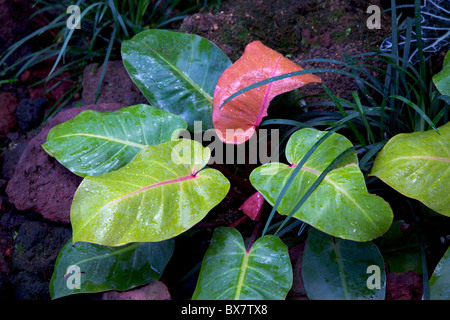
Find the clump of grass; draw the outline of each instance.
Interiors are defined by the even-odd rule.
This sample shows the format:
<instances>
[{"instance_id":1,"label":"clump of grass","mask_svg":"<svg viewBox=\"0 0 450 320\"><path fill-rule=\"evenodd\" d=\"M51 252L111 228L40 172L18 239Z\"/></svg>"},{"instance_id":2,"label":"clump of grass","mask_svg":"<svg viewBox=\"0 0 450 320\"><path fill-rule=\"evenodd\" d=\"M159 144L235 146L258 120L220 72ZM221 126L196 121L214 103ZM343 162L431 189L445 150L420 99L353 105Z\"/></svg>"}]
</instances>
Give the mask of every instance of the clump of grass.
<instances>
[{"instance_id":1,"label":"clump of grass","mask_svg":"<svg viewBox=\"0 0 450 320\"><path fill-rule=\"evenodd\" d=\"M0 56L0 65L4 68L0 73L0 83L8 83L16 81L23 72L48 60L54 61L53 66L47 77L34 84L35 86L44 84L67 72L71 75L66 79L73 82L73 87L68 91L54 104L53 108L46 118L51 117L72 100L74 95L82 90L81 83L82 72L86 65L93 62L103 62L100 78L96 89L95 102L97 101L107 62L111 59L120 58L120 46L122 41L130 38L141 31L152 28L166 28L204 7L212 5L217 1L212 2L193 0L184 1L178 0L131 0L123 1L113 0L93 1L79 0L75 3L69 0L57 1L35 1L34 6L38 8L30 18L40 14L52 15L53 17L49 24L38 29L18 41ZM46 33L54 34L56 30L53 43L19 59L9 64L6 63L11 54L27 42ZM67 13L67 9L71 4L80 7L80 29L67 27L67 20L71 15ZM46 93L50 92L56 85L50 88L46 88Z\"/></svg>"}]
</instances>

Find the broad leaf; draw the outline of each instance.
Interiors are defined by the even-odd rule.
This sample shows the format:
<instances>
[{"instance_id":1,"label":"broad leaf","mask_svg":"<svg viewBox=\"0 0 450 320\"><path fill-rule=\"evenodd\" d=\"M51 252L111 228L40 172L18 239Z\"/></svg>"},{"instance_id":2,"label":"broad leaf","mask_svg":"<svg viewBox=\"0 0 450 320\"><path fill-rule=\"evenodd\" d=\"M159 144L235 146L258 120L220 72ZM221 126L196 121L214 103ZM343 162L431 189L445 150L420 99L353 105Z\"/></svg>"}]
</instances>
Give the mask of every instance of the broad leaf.
<instances>
[{"instance_id":1,"label":"broad leaf","mask_svg":"<svg viewBox=\"0 0 450 320\"><path fill-rule=\"evenodd\" d=\"M189 129L192 130L194 121L202 121L203 130L212 127L212 99L215 87L222 72L231 65L230 59L216 46L207 40L196 35L163 30L148 30L138 34L131 39L123 42L122 47L122 56L123 62L131 78L145 96L152 106L166 110L178 115L187 121Z\"/></svg>"},{"instance_id":2,"label":"broad leaf","mask_svg":"<svg viewBox=\"0 0 450 320\"><path fill-rule=\"evenodd\" d=\"M226 196L230 186L229 182L217 169L203 169L210 157L210 150L196 141L180 139L144 149L127 165L115 171L95 177L86 177L79 186L73 200L71 211L71 220L73 231L73 242L81 241L113 246L118 246L131 242L159 241L171 238L185 231L204 218L206 214Z\"/></svg>"},{"instance_id":3,"label":"broad leaf","mask_svg":"<svg viewBox=\"0 0 450 320\"><path fill-rule=\"evenodd\" d=\"M124 108L118 111L111 112L85 111L81 113L74 118L51 129L47 137L47 141L42 146L47 153L54 157L67 168L74 173L81 176L94 176L115 170L131 161L140 150L150 145L156 145L170 140L182 129L186 129L186 122L181 118L166 111L141 104Z\"/></svg>"},{"instance_id":4,"label":"broad leaf","mask_svg":"<svg viewBox=\"0 0 450 320\"><path fill-rule=\"evenodd\" d=\"M429 282L430 288L430 300L450 300L450 248L448 248L446 252L436 267L431 277Z\"/></svg>"},{"instance_id":5,"label":"broad leaf","mask_svg":"<svg viewBox=\"0 0 450 320\"><path fill-rule=\"evenodd\" d=\"M278 237L270 235L265 236L257 240L247 252L242 236L235 228L220 227L215 229L211 243L205 255L196 288L192 300L280 300L285 298L292 285L293 278L291 265L287 247Z\"/></svg>"},{"instance_id":6,"label":"broad leaf","mask_svg":"<svg viewBox=\"0 0 450 320\"><path fill-rule=\"evenodd\" d=\"M371 175L377 177L401 193L407 196L418 200L433 210L443 215L450 216L450 137L450 122L438 128L440 135L433 130L396 135L391 139L388 142L376 157L371 173Z\"/></svg>"},{"instance_id":7,"label":"broad leaf","mask_svg":"<svg viewBox=\"0 0 450 320\"><path fill-rule=\"evenodd\" d=\"M244 142L250 138L265 116L271 100L278 95L295 89L312 82L321 82L320 78L311 74L307 74L276 81L266 85L260 86L236 97L221 107L225 100L234 93L248 86L268 78L292 72L303 70L300 66L292 62L277 52L265 46L260 41L255 41L248 44L242 57L223 73L218 82L214 93L213 108L213 123L219 137L223 142L239 144Z\"/></svg>"},{"instance_id":8,"label":"broad leaf","mask_svg":"<svg viewBox=\"0 0 450 320\"><path fill-rule=\"evenodd\" d=\"M138 286L157 281L161 276L174 251L174 243L172 239L167 241L148 243L133 243L120 247L108 247L82 242L74 244L70 241L63 247L58 256L55 265L55 269L50 282L50 294L52 299L78 293L90 293L114 290L124 291ZM80 277L77 289L76 277Z\"/></svg>"},{"instance_id":9,"label":"broad leaf","mask_svg":"<svg viewBox=\"0 0 450 320\"><path fill-rule=\"evenodd\" d=\"M432 79L436 87L439 91L441 94L445 95L450 96L450 51L448 51L445 57L443 65L443 69L438 73L434 75Z\"/></svg>"},{"instance_id":10,"label":"broad leaf","mask_svg":"<svg viewBox=\"0 0 450 320\"><path fill-rule=\"evenodd\" d=\"M338 237L358 241L368 241L380 236L388 230L393 218L392 211L388 203L378 196L368 193L363 174L358 167L356 153L353 151L342 158L337 164L334 170L330 171L306 201L292 216L303 221L326 233ZM279 163L269 163L254 169L250 176L251 183L262 195L273 206L287 181L297 165L310 148L327 132L307 128L296 131L290 138L286 147L286 158L290 165ZM302 197L328 165L342 152L352 146L350 141L340 134L332 133L312 154L300 170L282 199L277 211L283 215L289 215Z\"/></svg>"},{"instance_id":11,"label":"broad leaf","mask_svg":"<svg viewBox=\"0 0 450 320\"><path fill-rule=\"evenodd\" d=\"M308 298L312 300L385 300L386 278L383 258L376 245L371 242L362 243L334 238L319 231L312 228L308 231L308 236L303 257L302 274L303 282Z\"/></svg>"}]
</instances>

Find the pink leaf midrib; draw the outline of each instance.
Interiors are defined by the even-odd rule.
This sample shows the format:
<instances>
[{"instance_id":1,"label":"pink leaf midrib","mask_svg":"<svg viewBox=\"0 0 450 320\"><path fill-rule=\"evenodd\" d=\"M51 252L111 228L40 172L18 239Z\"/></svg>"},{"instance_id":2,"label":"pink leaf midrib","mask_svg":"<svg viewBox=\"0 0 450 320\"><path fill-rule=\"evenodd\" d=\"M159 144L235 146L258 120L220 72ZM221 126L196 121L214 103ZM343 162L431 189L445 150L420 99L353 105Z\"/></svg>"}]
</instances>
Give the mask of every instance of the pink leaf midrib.
<instances>
[{"instance_id":1,"label":"pink leaf midrib","mask_svg":"<svg viewBox=\"0 0 450 320\"><path fill-rule=\"evenodd\" d=\"M163 181L147 186L115 199L114 202L118 202L126 198L142 192L144 192L150 189L164 185L169 184L180 182L196 178L194 174L189 174L191 175L175 178L177 179L166 180L168 181Z\"/></svg>"},{"instance_id":2,"label":"pink leaf midrib","mask_svg":"<svg viewBox=\"0 0 450 320\"><path fill-rule=\"evenodd\" d=\"M267 106L266 106L268 98L273 82L272 82L268 84L266 90L260 109L258 116L256 120L256 123L254 124L255 128L258 127L262 120L264 111L267 109ZM280 61L283 57L284 56L280 56L276 62L271 74L270 77L274 77Z\"/></svg>"}]
</instances>

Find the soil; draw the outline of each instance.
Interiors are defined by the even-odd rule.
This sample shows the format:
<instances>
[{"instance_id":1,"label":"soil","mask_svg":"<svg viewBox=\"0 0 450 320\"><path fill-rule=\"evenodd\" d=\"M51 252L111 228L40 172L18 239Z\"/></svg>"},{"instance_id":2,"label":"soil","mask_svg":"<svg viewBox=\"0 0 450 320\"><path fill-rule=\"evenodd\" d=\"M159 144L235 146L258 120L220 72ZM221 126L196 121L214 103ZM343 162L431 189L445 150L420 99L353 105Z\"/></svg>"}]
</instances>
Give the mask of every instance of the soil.
<instances>
[{"instance_id":1,"label":"soil","mask_svg":"<svg viewBox=\"0 0 450 320\"><path fill-rule=\"evenodd\" d=\"M83 93L74 97L64 113L45 123L45 117L53 104L70 88L71 84L63 81L52 94L44 94L43 86L33 87L32 83L45 77L52 65L52 60L40 66L26 71L18 82L2 86L0 90L1 110L0 118L1 160L0 197L0 300L50 300L48 286L57 254L71 236L68 212L72 196L81 179L72 174L44 152L40 147L49 129L54 125L72 117L84 108L102 108L111 102L124 106L147 102L125 73L120 61L109 62L100 94L99 106L92 106L98 77L98 65L92 64L84 70ZM389 18L382 16L382 30L370 30L365 27L367 4L381 4L377 1L316 0L276 1L264 0L250 1L231 0L222 2L218 11L203 11L186 18L178 30L199 35L215 43L235 62L249 42L257 40L282 53L305 68L331 66L316 62L303 63L308 59L320 57L343 60L346 53L350 55L367 51L377 46L390 31ZM248 219L242 221L243 213L238 209L255 190L244 180L234 180L229 196L199 224L175 241L178 252L189 252L188 256L176 255L169 264L163 277L157 285L133 294L108 293L103 299L189 299L196 285L196 275L183 279L203 257L213 230L217 226L238 223L252 231L257 222ZM25 24L18 23L34 11L21 0L10 1L0 0L1 25L0 44L3 50L36 28L40 24L49 22L42 14ZM406 273L388 274L387 299L421 299L422 279L413 270ZM296 276L288 299L307 300L300 275L304 242L299 242L289 250ZM324 75L322 80L336 95L346 98L358 87L354 82L334 74ZM29 43L10 58L12 62L35 50L43 43ZM319 86L306 87L302 94L324 93ZM99 294L83 295L84 299L101 299ZM271 209L266 205L263 211L264 218ZM80 105L85 107L76 110L71 108ZM229 179L237 179L231 173ZM52 41L51 37L42 41Z\"/></svg>"}]
</instances>

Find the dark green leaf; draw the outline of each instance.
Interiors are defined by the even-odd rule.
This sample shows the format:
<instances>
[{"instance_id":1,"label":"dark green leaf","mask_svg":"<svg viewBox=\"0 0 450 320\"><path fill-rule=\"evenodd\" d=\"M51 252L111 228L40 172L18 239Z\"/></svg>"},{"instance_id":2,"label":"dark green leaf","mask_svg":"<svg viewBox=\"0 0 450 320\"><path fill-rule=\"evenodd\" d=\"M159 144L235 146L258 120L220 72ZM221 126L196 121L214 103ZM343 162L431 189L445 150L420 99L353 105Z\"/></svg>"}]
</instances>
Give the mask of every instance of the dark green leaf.
<instances>
[{"instance_id":1,"label":"dark green leaf","mask_svg":"<svg viewBox=\"0 0 450 320\"><path fill-rule=\"evenodd\" d=\"M110 112L84 111L73 119L56 126L49 132L46 143L42 145L48 154L54 157L72 172L81 176L95 176L115 170L131 161L140 150L148 146L160 144L172 140L181 129L186 129L186 122L181 118L166 111L141 104L124 108L118 111Z\"/></svg>"},{"instance_id":2,"label":"dark green leaf","mask_svg":"<svg viewBox=\"0 0 450 320\"><path fill-rule=\"evenodd\" d=\"M63 247L58 256L55 265L55 269L50 282L50 294L52 299L79 293L90 293L114 290L124 291L134 287L157 281L163 272L174 251L174 241L171 239L163 242L141 243L133 243L118 247L109 247L83 242L79 242L73 245L71 240ZM76 288L76 276L80 276L79 289ZM71 271L70 266L79 267L77 275L75 269Z\"/></svg>"},{"instance_id":3,"label":"dark green leaf","mask_svg":"<svg viewBox=\"0 0 450 320\"><path fill-rule=\"evenodd\" d=\"M216 46L207 40L196 35L162 30L149 30L140 33L129 40L122 42L122 56L124 64L132 79L148 100L152 106L166 110L178 115L187 121L189 129L193 130L193 121L202 121L203 130L212 127L212 99L217 82L223 71L231 65L230 59Z\"/></svg>"},{"instance_id":4,"label":"dark green leaf","mask_svg":"<svg viewBox=\"0 0 450 320\"><path fill-rule=\"evenodd\" d=\"M308 298L312 300L385 300L386 278L383 259L378 249L373 243L369 242L364 243L334 238L315 229L311 228L308 233L308 237L303 258L302 276L304 285Z\"/></svg>"},{"instance_id":5,"label":"dark green leaf","mask_svg":"<svg viewBox=\"0 0 450 320\"><path fill-rule=\"evenodd\" d=\"M284 299L292 285L292 270L287 247L278 237L270 235L265 236L257 240L247 252L242 236L236 229L220 227L214 231L210 246L205 254L196 289L192 298L196 300L250 300L258 299L277 300Z\"/></svg>"}]
</instances>

